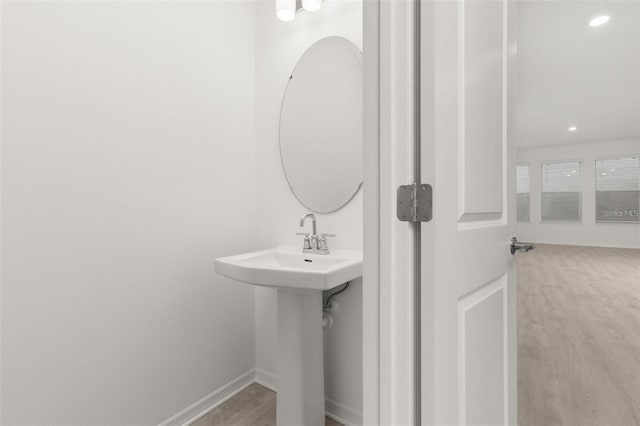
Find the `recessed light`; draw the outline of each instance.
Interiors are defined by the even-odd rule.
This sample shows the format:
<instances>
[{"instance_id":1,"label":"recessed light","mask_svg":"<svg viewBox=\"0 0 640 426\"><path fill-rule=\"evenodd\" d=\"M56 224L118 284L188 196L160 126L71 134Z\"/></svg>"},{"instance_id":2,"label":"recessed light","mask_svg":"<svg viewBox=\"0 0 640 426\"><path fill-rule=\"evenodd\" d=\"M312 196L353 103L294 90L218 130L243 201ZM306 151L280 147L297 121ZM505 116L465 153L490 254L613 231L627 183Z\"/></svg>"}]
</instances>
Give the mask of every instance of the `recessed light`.
<instances>
[{"instance_id":1,"label":"recessed light","mask_svg":"<svg viewBox=\"0 0 640 426\"><path fill-rule=\"evenodd\" d=\"M577 173L577 171L576 170L572 170L572 173Z\"/></svg>"},{"instance_id":2,"label":"recessed light","mask_svg":"<svg viewBox=\"0 0 640 426\"><path fill-rule=\"evenodd\" d=\"M606 172L602 172L603 177L604 176L608 174Z\"/></svg>"},{"instance_id":3,"label":"recessed light","mask_svg":"<svg viewBox=\"0 0 640 426\"><path fill-rule=\"evenodd\" d=\"M574 132L578 129L577 128L576 126L572 126L568 128L568 131L573 132Z\"/></svg>"},{"instance_id":4,"label":"recessed light","mask_svg":"<svg viewBox=\"0 0 640 426\"><path fill-rule=\"evenodd\" d=\"M616 170L613 168L612 168L609 170L613 172Z\"/></svg>"},{"instance_id":5,"label":"recessed light","mask_svg":"<svg viewBox=\"0 0 640 426\"><path fill-rule=\"evenodd\" d=\"M597 27L603 25L609 21L610 17L607 15L602 15L594 18L589 22L589 26L593 27Z\"/></svg>"},{"instance_id":6,"label":"recessed light","mask_svg":"<svg viewBox=\"0 0 640 426\"><path fill-rule=\"evenodd\" d=\"M571 174L567 174L566 177L571 177Z\"/></svg>"}]
</instances>

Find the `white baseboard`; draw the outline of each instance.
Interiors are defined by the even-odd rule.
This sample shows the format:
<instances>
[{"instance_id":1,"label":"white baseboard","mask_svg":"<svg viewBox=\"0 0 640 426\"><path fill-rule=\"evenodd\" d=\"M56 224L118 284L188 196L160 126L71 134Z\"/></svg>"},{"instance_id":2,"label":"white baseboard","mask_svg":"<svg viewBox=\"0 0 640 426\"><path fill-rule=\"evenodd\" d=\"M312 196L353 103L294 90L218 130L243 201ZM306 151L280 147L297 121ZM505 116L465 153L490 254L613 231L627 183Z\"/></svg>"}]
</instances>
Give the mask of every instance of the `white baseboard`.
<instances>
[{"instance_id":1,"label":"white baseboard","mask_svg":"<svg viewBox=\"0 0 640 426\"><path fill-rule=\"evenodd\" d=\"M158 426L178 426L189 425L205 415L214 408L222 403L248 386L255 381L255 372L252 368L251 370L234 379L192 405L178 413L169 419L163 422Z\"/></svg>"},{"instance_id":2,"label":"white baseboard","mask_svg":"<svg viewBox=\"0 0 640 426\"><path fill-rule=\"evenodd\" d=\"M327 398L325 398L325 410L326 416L346 426L358 426L362 425L362 412Z\"/></svg>"},{"instance_id":3,"label":"white baseboard","mask_svg":"<svg viewBox=\"0 0 640 426\"><path fill-rule=\"evenodd\" d=\"M260 368L256 368L247 372L218 389L162 423L158 426L182 426L189 425L205 415L219 405L248 386L253 383L257 383L275 392L276 392L276 375ZM362 425L362 413L359 411L325 397L325 408L326 416L346 426L358 426Z\"/></svg>"},{"instance_id":4,"label":"white baseboard","mask_svg":"<svg viewBox=\"0 0 640 426\"><path fill-rule=\"evenodd\" d=\"M275 374L269 372L259 368L255 368L255 382L277 393L276 387L277 383L277 378Z\"/></svg>"}]
</instances>

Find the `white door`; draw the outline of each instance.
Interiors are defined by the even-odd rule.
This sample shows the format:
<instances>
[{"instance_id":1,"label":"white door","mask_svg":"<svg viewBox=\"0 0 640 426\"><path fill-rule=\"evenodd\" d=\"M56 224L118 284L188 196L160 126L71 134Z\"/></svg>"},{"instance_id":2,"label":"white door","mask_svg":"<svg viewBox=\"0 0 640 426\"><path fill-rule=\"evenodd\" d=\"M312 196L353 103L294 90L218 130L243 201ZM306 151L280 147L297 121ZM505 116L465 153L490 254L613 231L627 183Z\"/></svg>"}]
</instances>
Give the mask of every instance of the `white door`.
<instances>
[{"instance_id":1,"label":"white door","mask_svg":"<svg viewBox=\"0 0 640 426\"><path fill-rule=\"evenodd\" d=\"M510 254L509 241L515 230L514 196L515 162L508 104L512 95L510 77L513 73L514 4L505 0L459 0L423 2L421 47L422 107L422 181L433 185L434 200L433 221L422 225L422 423L442 425L483 425L516 424L516 309L515 257Z\"/></svg>"}]
</instances>

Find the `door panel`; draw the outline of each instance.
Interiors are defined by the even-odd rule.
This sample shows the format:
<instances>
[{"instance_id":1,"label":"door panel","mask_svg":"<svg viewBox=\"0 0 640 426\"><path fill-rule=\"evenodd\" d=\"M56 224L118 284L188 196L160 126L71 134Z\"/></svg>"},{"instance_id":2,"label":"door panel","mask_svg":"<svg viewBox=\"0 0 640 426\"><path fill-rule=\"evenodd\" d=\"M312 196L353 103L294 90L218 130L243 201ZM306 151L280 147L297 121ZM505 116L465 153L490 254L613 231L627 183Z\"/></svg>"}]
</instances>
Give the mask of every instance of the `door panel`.
<instances>
[{"instance_id":1,"label":"door panel","mask_svg":"<svg viewBox=\"0 0 640 426\"><path fill-rule=\"evenodd\" d=\"M472 214L494 214L483 219L494 218L496 214L503 212L503 175L504 161L503 98L504 90L503 67L505 60L503 25L504 3L499 1L461 1L458 5L458 94L458 124L460 128L458 136L458 146L460 157L463 163L458 166L462 174L460 191L461 197L461 216Z\"/></svg>"},{"instance_id":2,"label":"door panel","mask_svg":"<svg viewBox=\"0 0 640 426\"><path fill-rule=\"evenodd\" d=\"M507 347L507 315L506 310L508 277L504 275L498 279L461 298L458 306L459 346L464 357L460 357L460 416L464 425L469 419L469 424L495 425L505 423L504 418L507 405L505 360Z\"/></svg>"},{"instance_id":3,"label":"door panel","mask_svg":"<svg viewBox=\"0 0 640 426\"><path fill-rule=\"evenodd\" d=\"M453 2L434 1L422 14L422 28L432 28L421 50L422 64L423 105L427 104L423 116L422 167L433 171L434 193L434 221L424 227L422 264L424 293L430 296L421 300L429 322L423 321L423 369L433 369L422 375L433 380L433 385L423 385L423 399L424 424L453 425L502 425L515 423L515 329L515 263L509 249L509 240L515 230L515 197L510 196L515 174L515 153L509 143L511 117L507 101L511 99L510 68L513 63L512 50L507 48L514 35L511 19L514 3L504 0L460 0ZM424 93L431 94L431 99L425 99Z\"/></svg>"}]
</instances>

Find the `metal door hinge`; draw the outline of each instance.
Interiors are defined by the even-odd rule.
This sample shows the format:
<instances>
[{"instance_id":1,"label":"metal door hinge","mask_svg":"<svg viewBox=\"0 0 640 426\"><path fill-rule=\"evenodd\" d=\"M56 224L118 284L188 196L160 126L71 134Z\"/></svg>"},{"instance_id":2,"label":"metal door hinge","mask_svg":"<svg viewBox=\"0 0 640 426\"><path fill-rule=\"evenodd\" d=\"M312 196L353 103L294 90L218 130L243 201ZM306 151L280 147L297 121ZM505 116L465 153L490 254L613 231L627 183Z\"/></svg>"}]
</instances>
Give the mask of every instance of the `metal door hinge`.
<instances>
[{"instance_id":1,"label":"metal door hinge","mask_svg":"<svg viewBox=\"0 0 640 426\"><path fill-rule=\"evenodd\" d=\"M432 218L432 187L428 184L412 184L399 186L397 190L397 216L400 221L417 222L429 222Z\"/></svg>"}]
</instances>

